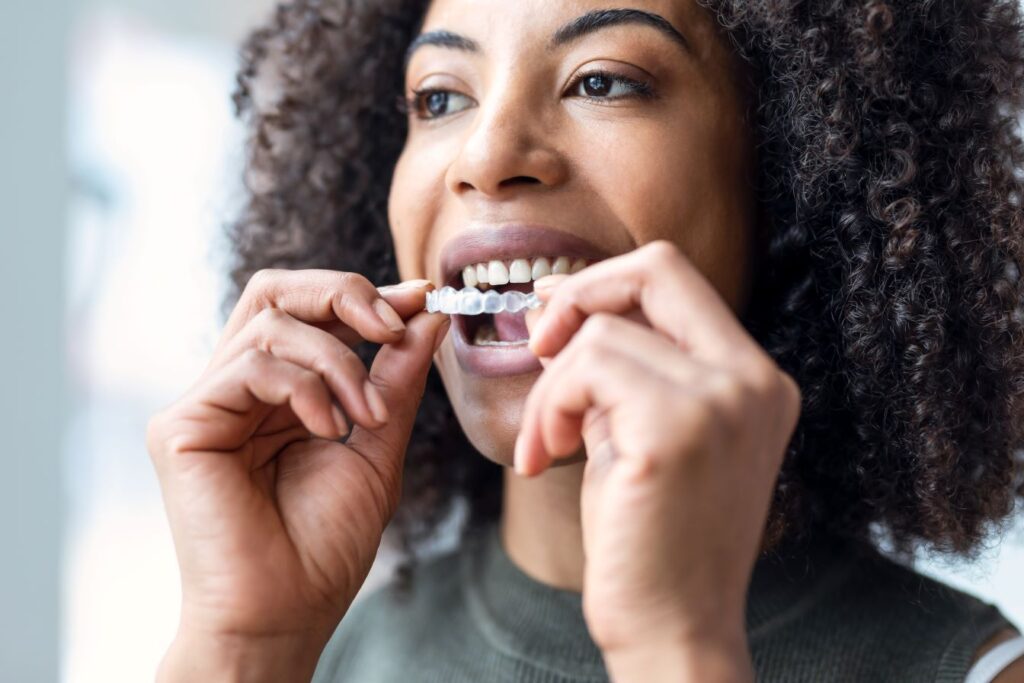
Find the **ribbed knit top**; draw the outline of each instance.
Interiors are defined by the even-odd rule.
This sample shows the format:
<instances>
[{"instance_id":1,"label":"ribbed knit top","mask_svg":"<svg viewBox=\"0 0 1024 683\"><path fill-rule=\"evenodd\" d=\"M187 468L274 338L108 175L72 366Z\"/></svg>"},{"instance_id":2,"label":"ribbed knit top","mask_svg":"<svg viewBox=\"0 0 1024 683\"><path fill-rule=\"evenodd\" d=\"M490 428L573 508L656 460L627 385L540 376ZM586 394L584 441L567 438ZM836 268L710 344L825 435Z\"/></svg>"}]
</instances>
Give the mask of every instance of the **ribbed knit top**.
<instances>
[{"instance_id":1,"label":"ribbed knit top","mask_svg":"<svg viewBox=\"0 0 1024 683\"><path fill-rule=\"evenodd\" d=\"M355 601L322 655L314 683L506 682L541 683L594 683L610 681L601 654L591 638L582 613L582 594L549 586L524 573L507 555L495 523L468 537L460 548L427 561L415 574L411 594L403 601L390 583ZM905 683L963 681L976 648L996 631L1012 625L996 607L896 563L872 551L856 551L838 542L822 542L798 552L778 551L758 559L752 576L747 604L748 639L758 681L899 681Z\"/></svg>"}]
</instances>

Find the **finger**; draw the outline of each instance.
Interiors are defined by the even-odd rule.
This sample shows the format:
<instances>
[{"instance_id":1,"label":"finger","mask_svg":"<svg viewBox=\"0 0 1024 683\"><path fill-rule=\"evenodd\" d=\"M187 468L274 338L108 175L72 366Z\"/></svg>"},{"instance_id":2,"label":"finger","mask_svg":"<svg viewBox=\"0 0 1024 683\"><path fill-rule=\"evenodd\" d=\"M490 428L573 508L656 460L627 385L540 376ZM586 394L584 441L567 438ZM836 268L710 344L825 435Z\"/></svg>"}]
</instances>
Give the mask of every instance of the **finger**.
<instances>
[{"instance_id":1,"label":"finger","mask_svg":"<svg viewBox=\"0 0 1024 683\"><path fill-rule=\"evenodd\" d=\"M417 313L425 309L426 294L435 287L429 280L409 280L393 285L382 286L377 288L379 294L391 306L402 321L406 321ZM333 335L350 347L354 347L363 342L363 337L353 329L339 320L334 320L313 324Z\"/></svg>"},{"instance_id":2,"label":"finger","mask_svg":"<svg viewBox=\"0 0 1024 683\"><path fill-rule=\"evenodd\" d=\"M371 427L381 426L386 418L374 412L380 400L367 393L374 391L367 388L367 371L363 363L353 350L328 332L300 321L278 308L269 308L262 311L240 332L231 339L227 348L222 350L222 363L245 352L249 348L258 348L297 365L314 371L322 377L349 417L359 423Z\"/></svg>"},{"instance_id":3,"label":"finger","mask_svg":"<svg viewBox=\"0 0 1024 683\"><path fill-rule=\"evenodd\" d=\"M608 349L603 354L579 354L558 367L557 377L561 380L549 384L543 397L530 412L529 424L522 432L523 446L516 456L522 459L519 470L527 475L543 472L555 459L577 452L583 440L582 426L588 411L603 415L611 424L611 440L630 442L633 449L643 452L656 429L648 418L647 429L628 435L615 433L616 416L624 410L650 414L660 395L672 392L676 389L636 359L615 349ZM601 372L593 373L591 363L597 360L601 362Z\"/></svg>"},{"instance_id":4,"label":"finger","mask_svg":"<svg viewBox=\"0 0 1024 683\"><path fill-rule=\"evenodd\" d=\"M280 308L299 320L310 323L325 323L340 321L355 331L363 339L381 344L399 340L404 330L404 324L394 309L371 282L360 274L328 270L300 270L269 269L259 271L251 278L225 327L222 339L229 339L239 332L255 315L265 308Z\"/></svg>"},{"instance_id":5,"label":"finger","mask_svg":"<svg viewBox=\"0 0 1024 683\"><path fill-rule=\"evenodd\" d=\"M259 407L288 405L307 430L323 438L338 439L348 430L343 417L332 402L330 393L321 376L312 371L258 349L251 348L211 375L183 399L184 407L175 413L175 418L191 422L191 428L179 432L172 448L177 453L192 451L234 451L250 439L264 416Z\"/></svg>"},{"instance_id":6,"label":"finger","mask_svg":"<svg viewBox=\"0 0 1024 683\"><path fill-rule=\"evenodd\" d=\"M688 365L679 362L679 353L686 353L664 336L655 332L645 318L639 314L621 316L600 312L589 316L571 342L560 353L573 346L586 345L591 339L598 344L610 342L628 351L655 371L664 373L682 382L690 381L694 377ZM526 311L525 320L528 332L532 335L534 327L542 314L541 308ZM552 361L552 357L538 357L539 362L545 367ZM690 356L691 361L700 365L707 365Z\"/></svg>"},{"instance_id":7,"label":"finger","mask_svg":"<svg viewBox=\"0 0 1024 683\"><path fill-rule=\"evenodd\" d=\"M683 388L693 387L692 393L697 393L711 369L688 356L663 336L640 324L614 315L599 313L589 318L579 332L559 355L551 360L531 391L524 408L521 435L523 446L516 453L517 462L522 454L524 471L541 472L553 459L574 454L578 449L590 418L615 408L618 402L648 402L652 392L666 390L673 384ZM599 397L587 392L595 387L605 390Z\"/></svg>"},{"instance_id":8,"label":"finger","mask_svg":"<svg viewBox=\"0 0 1024 683\"><path fill-rule=\"evenodd\" d=\"M534 329L538 322L544 314L544 308L537 308L535 309L527 309L524 316L525 322L530 339L532 340L534 333ZM651 331L651 324L640 310L635 310L616 317L622 319L634 322L641 327ZM538 356L538 359L543 366L546 362L551 356ZM674 350L679 348L674 345L670 345ZM560 274L558 277L569 277Z\"/></svg>"},{"instance_id":9,"label":"finger","mask_svg":"<svg viewBox=\"0 0 1024 683\"><path fill-rule=\"evenodd\" d=\"M434 313L421 312L409 320L406 333L400 341L382 346L374 359L369 374L370 382L379 390L390 417L386 425L376 429L369 429L359 426L355 427L346 444L362 454L381 471L400 472L416 412L424 391L426 379L434 354L450 327L451 316Z\"/></svg>"},{"instance_id":10,"label":"finger","mask_svg":"<svg viewBox=\"0 0 1024 683\"><path fill-rule=\"evenodd\" d=\"M569 277L535 281L535 290L540 298L547 300L530 340L530 346L537 356L551 356L557 353L580 327L588 315L601 311L622 314L639 309L654 328L684 348L688 348L702 358L727 363L735 357L739 348L749 346L752 342L728 306L709 282L673 244L660 239L626 254L599 262Z\"/></svg>"}]
</instances>

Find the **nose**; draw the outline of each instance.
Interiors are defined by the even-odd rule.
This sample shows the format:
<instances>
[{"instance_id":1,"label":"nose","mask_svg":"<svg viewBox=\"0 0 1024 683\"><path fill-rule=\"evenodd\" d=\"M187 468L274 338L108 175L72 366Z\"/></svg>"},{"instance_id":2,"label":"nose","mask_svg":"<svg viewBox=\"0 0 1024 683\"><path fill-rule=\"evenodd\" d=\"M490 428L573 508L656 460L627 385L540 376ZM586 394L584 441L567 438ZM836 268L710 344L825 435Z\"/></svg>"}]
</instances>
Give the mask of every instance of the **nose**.
<instances>
[{"instance_id":1,"label":"nose","mask_svg":"<svg viewBox=\"0 0 1024 683\"><path fill-rule=\"evenodd\" d=\"M456 156L446 172L446 185L455 195L465 195L475 191L490 197L497 197L525 186L555 187L565 182L568 172L568 163L555 146L557 134L544 124L544 117L534 115L536 108L530 106L529 95L518 97L507 91L479 104L473 123L467 130Z\"/></svg>"}]
</instances>

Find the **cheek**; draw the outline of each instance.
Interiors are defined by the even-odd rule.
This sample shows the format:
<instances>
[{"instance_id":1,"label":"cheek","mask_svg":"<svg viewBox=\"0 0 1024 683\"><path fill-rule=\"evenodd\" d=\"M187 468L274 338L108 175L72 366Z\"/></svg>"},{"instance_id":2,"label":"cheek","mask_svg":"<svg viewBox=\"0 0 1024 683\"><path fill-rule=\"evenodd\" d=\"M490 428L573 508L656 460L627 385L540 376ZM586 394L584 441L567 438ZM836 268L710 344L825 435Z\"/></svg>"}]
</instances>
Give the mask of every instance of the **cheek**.
<instances>
[{"instance_id":1,"label":"cheek","mask_svg":"<svg viewBox=\"0 0 1024 683\"><path fill-rule=\"evenodd\" d=\"M616 164L590 163L588 169L594 195L602 198L606 215L615 217L637 246L658 239L666 239L676 244L736 311L741 307L749 274L754 222L751 190L744 175L744 169L734 157L734 146L723 142L721 131L707 130L697 135L693 130L675 129L670 132L636 136L616 151ZM677 141L669 147L664 144L665 138Z\"/></svg>"},{"instance_id":2,"label":"cheek","mask_svg":"<svg viewBox=\"0 0 1024 683\"><path fill-rule=\"evenodd\" d=\"M436 204L429 174L418 168L415 156L406 150L398 160L391 181L388 205L388 219L395 250L395 255L400 276L403 280L427 277L423 256L436 216Z\"/></svg>"}]
</instances>

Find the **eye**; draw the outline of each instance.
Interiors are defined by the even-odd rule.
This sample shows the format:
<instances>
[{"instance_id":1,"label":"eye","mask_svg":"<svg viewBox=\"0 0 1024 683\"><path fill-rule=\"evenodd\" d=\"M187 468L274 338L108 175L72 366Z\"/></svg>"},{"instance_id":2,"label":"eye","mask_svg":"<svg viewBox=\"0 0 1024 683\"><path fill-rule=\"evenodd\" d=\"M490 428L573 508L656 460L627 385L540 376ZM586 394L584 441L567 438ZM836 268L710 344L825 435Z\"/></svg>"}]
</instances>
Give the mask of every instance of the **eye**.
<instances>
[{"instance_id":1,"label":"eye","mask_svg":"<svg viewBox=\"0 0 1024 683\"><path fill-rule=\"evenodd\" d=\"M613 100L631 96L652 97L654 93L650 85L644 82L603 71L595 71L580 75L572 84L569 89L569 94L590 99L600 99Z\"/></svg>"},{"instance_id":2,"label":"eye","mask_svg":"<svg viewBox=\"0 0 1024 683\"><path fill-rule=\"evenodd\" d=\"M473 100L467 96L453 91L438 89L413 90L413 97L409 98L406 108L408 112L413 113L419 118L427 120L440 118L466 109L474 104Z\"/></svg>"}]
</instances>

